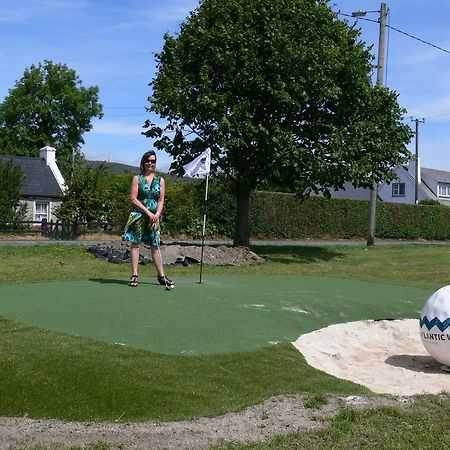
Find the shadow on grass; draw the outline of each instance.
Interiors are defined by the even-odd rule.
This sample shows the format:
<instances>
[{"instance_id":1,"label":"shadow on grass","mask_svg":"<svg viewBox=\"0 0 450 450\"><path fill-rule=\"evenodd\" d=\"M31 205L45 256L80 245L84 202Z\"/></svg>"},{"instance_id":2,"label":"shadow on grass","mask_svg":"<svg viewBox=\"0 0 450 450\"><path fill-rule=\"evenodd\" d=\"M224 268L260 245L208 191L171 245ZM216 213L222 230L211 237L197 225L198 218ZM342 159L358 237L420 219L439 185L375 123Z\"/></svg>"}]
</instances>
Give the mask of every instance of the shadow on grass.
<instances>
[{"instance_id":1,"label":"shadow on grass","mask_svg":"<svg viewBox=\"0 0 450 450\"><path fill-rule=\"evenodd\" d=\"M89 281L94 282L102 284L116 284L129 286L129 281L127 280L116 279L98 278L89 278L88 282ZM156 282L143 281L139 278L138 285L158 286L158 287L161 286L159 282L155 281Z\"/></svg>"},{"instance_id":2,"label":"shadow on grass","mask_svg":"<svg viewBox=\"0 0 450 450\"><path fill-rule=\"evenodd\" d=\"M129 281L125 280L115 279L95 278L89 278L89 281L98 283L103 284L113 284L128 285Z\"/></svg>"},{"instance_id":3,"label":"shadow on grass","mask_svg":"<svg viewBox=\"0 0 450 450\"><path fill-rule=\"evenodd\" d=\"M89 281L98 283L103 284L113 284L128 285L130 281L126 280L116 279L96 278L90 278ZM143 284L148 285L155 285L159 286L159 282L146 282L139 280L139 285Z\"/></svg>"},{"instance_id":4,"label":"shadow on grass","mask_svg":"<svg viewBox=\"0 0 450 450\"><path fill-rule=\"evenodd\" d=\"M322 261L329 261L346 257L346 254L336 249L325 247L303 246L257 246L250 249L259 255L259 256L264 257L273 262L287 264L299 263L304 264Z\"/></svg>"}]
</instances>

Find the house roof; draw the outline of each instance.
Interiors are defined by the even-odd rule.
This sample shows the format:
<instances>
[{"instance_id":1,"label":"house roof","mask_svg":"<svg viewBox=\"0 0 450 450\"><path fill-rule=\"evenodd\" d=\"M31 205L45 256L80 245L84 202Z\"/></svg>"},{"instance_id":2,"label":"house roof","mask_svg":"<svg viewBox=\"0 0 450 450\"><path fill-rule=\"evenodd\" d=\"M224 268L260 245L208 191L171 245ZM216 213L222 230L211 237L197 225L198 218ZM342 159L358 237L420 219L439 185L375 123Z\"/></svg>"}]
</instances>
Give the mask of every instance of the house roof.
<instances>
[{"instance_id":1,"label":"house roof","mask_svg":"<svg viewBox=\"0 0 450 450\"><path fill-rule=\"evenodd\" d=\"M353 186L351 182L345 182L343 189L335 190L331 190L332 197L338 198L358 200L370 200L370 189L361 188L357 188Z\"/></svg>"},{"instance_id":2,"label":"house roof","mask_svg":"<svg viewBox=\"0 0 450 450\"><path fill-rule=\"evenodd\" d=\"M421 171L422 175L425 175L437 181L437 182L450 183L450 172L440 170L425 168L421 168Z\"/></svg>"},{"instance_id":3,"label":"house roof","mask_svg":"<svg viewBox=\"0 0 450 450\"><path fill-rule=\"evenodd\" d=\"M418 187L418 189L424 193L424 194L428 199L437 200L437 196L436 195L425 182L421 176L421 182ZM400 165L402 166L398 166L398 170L404 170L402 171L408 176L411 183L415 183L415 179L408 169L408 166ZM421 173L423 176L424 172L422 171L435 171L434 169L425 169L421 168ZM436 173L437 172L441 172L443 171L436 170Z\"/></svg>"},{"instance_id":4,"label":"house roof","mask_svg":"<svg viewBox=\"0 0 450 450\"><path fill-rule=\"evenodd\" d=\"M59 197L63 194L53 173L50 168L42 158L23 157L4 155L0 155L0 161L4 162L12 160L13 164L18 166L22 169L25 179L20 191L21 195L25 197Z\"/></svg>"}]
</instances>

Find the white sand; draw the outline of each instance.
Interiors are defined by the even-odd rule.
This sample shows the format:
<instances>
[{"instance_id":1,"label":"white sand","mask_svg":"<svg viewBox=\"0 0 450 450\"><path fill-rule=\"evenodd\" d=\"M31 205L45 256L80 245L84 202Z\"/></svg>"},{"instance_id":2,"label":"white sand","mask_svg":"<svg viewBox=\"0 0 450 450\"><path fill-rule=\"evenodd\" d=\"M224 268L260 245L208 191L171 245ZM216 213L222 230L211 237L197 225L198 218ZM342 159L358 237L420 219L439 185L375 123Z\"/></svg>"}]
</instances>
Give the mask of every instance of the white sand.
<instances>
[{"instance_id":1,"label":"white sand","mask_svg":"<svg viewBox=\"0 0 450 450\"><path fill-rule=\"evenodd\" d=\"M419 332L419 321L411 319L387 321L361 321L334 325L300 336L293 344L304 356L308 364L331 375L363 385L377 393L385 393L397 395L412 395L426 393L436 394L445 391L450 393L450 374L441 370L442 365L431 357L422 344Z\"/></svg>"}]
</instances>

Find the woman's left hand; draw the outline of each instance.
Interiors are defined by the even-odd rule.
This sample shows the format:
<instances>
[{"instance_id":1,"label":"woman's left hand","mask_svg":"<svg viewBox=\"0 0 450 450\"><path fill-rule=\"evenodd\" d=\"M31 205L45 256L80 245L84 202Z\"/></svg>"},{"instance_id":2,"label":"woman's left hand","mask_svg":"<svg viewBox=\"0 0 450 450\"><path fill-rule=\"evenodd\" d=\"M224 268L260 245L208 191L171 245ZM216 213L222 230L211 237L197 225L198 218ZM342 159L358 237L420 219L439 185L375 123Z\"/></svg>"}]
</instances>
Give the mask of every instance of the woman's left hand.
<instances>
[{"instance_id":1,"label":"woman's left hand","mask_svg":"<svg viewBox=\"0 0 450 450\"><path fill-rule=\"evenodd\" d=\"M155 227L158 221L160 216L159 213L155 213L153 216L152 222L152 226Z\"/></svg>"}]
</instances>

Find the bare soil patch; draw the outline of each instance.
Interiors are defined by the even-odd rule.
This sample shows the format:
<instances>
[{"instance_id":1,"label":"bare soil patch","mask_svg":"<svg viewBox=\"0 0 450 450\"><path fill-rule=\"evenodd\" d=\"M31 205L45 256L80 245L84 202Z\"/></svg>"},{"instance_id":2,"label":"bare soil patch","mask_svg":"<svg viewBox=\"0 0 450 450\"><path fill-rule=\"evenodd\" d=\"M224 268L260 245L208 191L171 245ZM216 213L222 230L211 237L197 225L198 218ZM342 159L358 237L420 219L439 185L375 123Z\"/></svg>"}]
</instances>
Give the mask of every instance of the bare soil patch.
<instances>
[{"instance_id":1,"label":"bare soil patch","mask_svg":"<svg viewBox=\"0 0 450 450\"><path fill-rule=\"evenodd\" d=\"M265 262L265 259L257 255L246 247L236 247L224 245L215 246L205 245L203 248L203 263L206 265L229 265L260 264ZM202 247L199 245L184 245L174 244L161 245L160 250L165 264L175 264L188 265L200 263L202 254ZM88 247L93 253L104 252L104 257L111 262L126 262L129 258L129 252L130 244L125 242L115 241L104 243L99 243ZM140 249L140 259L141 263L152 263L151 250L149 246L142 245Z\"/></svg>"},{"instance_id":2,"label":"bare soil patch","mask_svg":"<svg viewBox=\"0 0 450 450\"><path fill-rule=\"evenodd\" d=\"M66 448L72 446L84 446L97 442L105 442L111 450L126 449L144 450L181 449L206 449L213 445L224 441L243 442L262 441L277 434L286 434L301 430L310 430L322 427L326 424L325 419L331 417L344 407L363 409L384 405L406 407L411 403L408 399L400 398L351 396L347 397L328 397L328 403L318 409L308 409L304 405L307 398L303 396L282 396L269 399L259 405L250 407L242 411L213 418L200 418L188 421L170 422L159 422L123 423L119 420L115 422L76 422L23 418L0 418L0 450L43 445L53 448Z\"/></svg>"}]
</instances>

